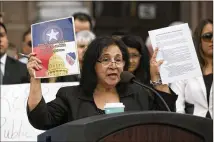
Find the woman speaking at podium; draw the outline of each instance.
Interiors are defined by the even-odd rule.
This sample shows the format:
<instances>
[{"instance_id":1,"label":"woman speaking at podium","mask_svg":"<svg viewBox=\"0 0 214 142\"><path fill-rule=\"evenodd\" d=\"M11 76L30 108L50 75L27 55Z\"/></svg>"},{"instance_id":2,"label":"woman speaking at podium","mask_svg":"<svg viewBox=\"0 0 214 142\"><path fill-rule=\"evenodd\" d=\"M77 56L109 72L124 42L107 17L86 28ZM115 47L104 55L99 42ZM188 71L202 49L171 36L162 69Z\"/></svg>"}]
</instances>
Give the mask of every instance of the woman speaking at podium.
<instances>
[{"instance_id":1,"label":"woman speaking at podium","mask_svg":"<svg viewBox=\"0 0 214 142\"><path fill-rule=\"evenodd\" d=\"M30 91L27 106L28 118L30 123L36 128L46 130L60 125L70 121L101 114L104 114L104 105L107 103L115 103L122 102L125 106L125 111L135 111L158 110L166 110L166 109L162 102L154 94L138 85L127 83L120 83L120 76L121 72L128 70L129 62L129 58L127 49L122 41L109 37L100 37L92 41L84 55L80 84L79 86L73 86L60 88L56 95L56 97L53 101L46 103L42 95L41 84L41 80L34 78L33 71L41 69L40 63L41 62L34 53L30 54L30 58L28 64L27 63L28 70L31 76ZM171 110L175 111L175 102L177 97L167 85L158 84L154 87L161 95ZM152 56L150 63L150 70L151 80L155 81L160 79L158 67L163 61L156 61L157 49Z\"/></svg>"}]
</instances>

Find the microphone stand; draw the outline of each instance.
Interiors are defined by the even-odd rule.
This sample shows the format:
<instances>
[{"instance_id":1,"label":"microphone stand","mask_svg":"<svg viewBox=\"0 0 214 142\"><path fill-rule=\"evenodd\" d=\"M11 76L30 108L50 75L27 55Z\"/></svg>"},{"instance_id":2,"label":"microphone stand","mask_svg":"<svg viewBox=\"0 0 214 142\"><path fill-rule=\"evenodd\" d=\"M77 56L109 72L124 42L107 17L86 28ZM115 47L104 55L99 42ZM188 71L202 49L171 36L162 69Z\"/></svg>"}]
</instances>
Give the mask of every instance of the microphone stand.
<instances>
[{"instance_id":1,"label":"microphone stand","mask_svg":"<svg viewBox=\"0 0 214 142\"><path fill-rule=\"evenodd\" d=\"M138 82L139 81L137 81L133 79L132 82L133 82L148 89L155 93L161 100L166 108L167 110L167 111L171 112L171 111L167 104L160 94L155 90L150 87Z\"/></svg>"}]
</instances>

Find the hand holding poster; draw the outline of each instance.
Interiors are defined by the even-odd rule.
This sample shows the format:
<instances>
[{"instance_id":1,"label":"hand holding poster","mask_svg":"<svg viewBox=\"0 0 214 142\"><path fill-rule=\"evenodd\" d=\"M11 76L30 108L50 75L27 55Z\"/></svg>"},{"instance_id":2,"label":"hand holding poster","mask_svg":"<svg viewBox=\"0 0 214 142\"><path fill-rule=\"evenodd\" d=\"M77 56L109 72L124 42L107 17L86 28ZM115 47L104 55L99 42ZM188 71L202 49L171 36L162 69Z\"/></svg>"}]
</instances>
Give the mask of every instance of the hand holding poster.
<instances>
[{"instance_id":1,"label":"hand holding poster","mask_svg":"<svg viewBox=\"0 0 214 142\"><path fill-rule=\"evenodd\" d=\"M42 68L41 70L35 71L35 78L45 78L63 76L75 74L79 74L80 73L79 69L79 65L76 45L75 38L74 26L73 17L69 17L71 18L66 18L48 21L34 24L31 26L32 36L32 52L36 53L36 57L42 61L42 65L41 63Z\"/></svg>"}]
</instances>

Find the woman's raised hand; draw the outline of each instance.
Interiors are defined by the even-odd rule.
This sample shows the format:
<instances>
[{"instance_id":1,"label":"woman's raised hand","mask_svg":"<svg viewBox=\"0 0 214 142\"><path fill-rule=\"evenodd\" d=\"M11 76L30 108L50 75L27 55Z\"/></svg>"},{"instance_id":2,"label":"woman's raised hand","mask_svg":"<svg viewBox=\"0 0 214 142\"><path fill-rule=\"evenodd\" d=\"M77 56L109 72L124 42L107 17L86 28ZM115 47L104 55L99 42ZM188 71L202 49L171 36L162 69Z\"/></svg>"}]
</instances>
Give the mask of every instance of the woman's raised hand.
<instances>
[{"instance_id":1,"label":"woman's raised hand","mask_svg":"<svg viewBox=\"0 0 214 142\"><path fill-rule=\"evenodd\" d=\"M156 61L156 57L158 52L158 48L157 47L154 51L152 56L150 60L150 73L151 79L152 81L156 81L160 79L160 76L159 67L163 62L163 60Z\"/></svg>"},{"instance_id":2,"label":"woman's raised hand","mask_svg":"<svg viewBox=\"0 0 214 142\"><path fill-rule=\"evenodd\" d=\"M29 73L31 77L35 77L34 76L35 69L37 71L42 69L41 62L42 64L41 60L40 60L36 57L36 53L30 53L29 55L29 59L27 64L27 68Z\"/></svg>"}]
</instances>

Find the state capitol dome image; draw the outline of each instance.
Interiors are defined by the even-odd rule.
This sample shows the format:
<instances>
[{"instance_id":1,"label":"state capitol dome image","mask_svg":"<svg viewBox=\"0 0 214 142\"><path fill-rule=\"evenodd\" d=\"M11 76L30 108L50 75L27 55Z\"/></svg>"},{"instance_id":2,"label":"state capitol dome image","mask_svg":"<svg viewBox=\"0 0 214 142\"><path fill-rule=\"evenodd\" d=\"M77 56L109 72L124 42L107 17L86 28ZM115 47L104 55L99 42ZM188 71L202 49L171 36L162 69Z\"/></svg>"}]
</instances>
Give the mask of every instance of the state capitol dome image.
<instances>
[{"instance_id":1,"label":"state capitol dome image","mask_svg":"<svg viewBox=\"0 0 214 142\"><path fill-rule=\"evenodd\" d=\"M55 54L54 54L50 57L48 65L48 76L61 76L66 75L68 74L68 70L65 66L65 64L63 60L59 55Z\"/></svg>"}]
</instances>

